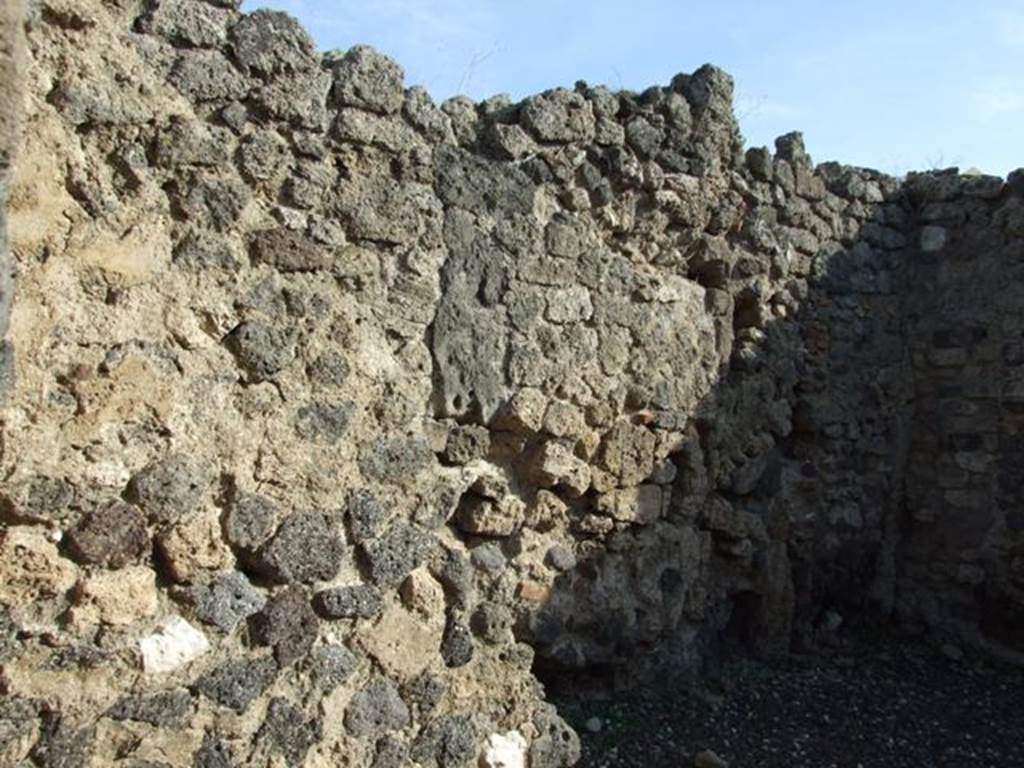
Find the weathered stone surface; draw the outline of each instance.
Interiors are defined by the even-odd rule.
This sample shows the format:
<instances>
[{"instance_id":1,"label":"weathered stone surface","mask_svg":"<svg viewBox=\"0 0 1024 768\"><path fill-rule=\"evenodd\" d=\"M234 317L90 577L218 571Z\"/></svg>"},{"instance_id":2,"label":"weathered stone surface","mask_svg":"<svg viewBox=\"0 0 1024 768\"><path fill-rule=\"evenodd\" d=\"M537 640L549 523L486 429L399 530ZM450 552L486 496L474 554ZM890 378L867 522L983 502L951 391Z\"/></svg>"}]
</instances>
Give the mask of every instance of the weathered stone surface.
<instances>
[{"instance_id":1,"label":"weathered stone surface","mask_svg":"<svg viewBox=\"0 0 1024 768\"><path fill-rule=\"evenodd\" d=\"M499 572L507 566L507 559L497 544L492 542L486 542L476 547L472 550L470 558L472 563L475 567L488 572Z\"/></svg>"},{"instance_id":2,"label":"weathered stone surface","mask_svg":"<svg viewBox=\"0 0 1024 768\"><path fill-rule=\"evenodd\" d=\"M459 616L452 612L447 618L441 645L440 651L446 665L451 668L456 668L464 666L472 660L475 651L471 631Z\"/></svg>"},{"instance_id":3,"label":"weathered stone surface","mask_svg":"<svg viewBox=\"0 0 1024 768\"><path fill-rule=\"evenodd\" d=\"M35 738L38 727L39 704L31 700L11 696L6 698L0 706L0 755L9 755L16 751L24 751L29 740Z\"/></svg>"},{"instance_id":4,"label":"weathered stone surface","mask_svg":"<svg viewBox=\"0 0 1024 768\"><path fill-rule=\"evenodd\" d=\"M355 586L330 588L317 593L314 598L313 604L318 613L326 619L372 619L379 615L383 608L383 599L378 589L364 584Z\"/></svg>"},{"instance_id":5,"label":"weathered stone surface","mask_svg":"<svg viewBox=\"0 0 1024 768\"><path fill-rule=\"evenodd\" d=\"M400 605L392 605L387 608L375 623L359 627L355 636L355 641L360 649L378 665L383 672L396 681L406 681L421 673L437 659L437 649L440 644L443 625L443 613L439 620L431 620Z\"/></svg>"},{"instance_id":6,"label":"weathered stone surface","mask_svg":"<svg viewBox=\"0 0 1024 768\"><path fill-rule=\"evenodd\" d=\"M173 257L175 263L185 268L193 270L219 269L230 270L236 270L240 264L230 245L221 241L215 234L198 231L194 231L185 236L175 247Z\"/></svg>"},{"instance_id":7,"label":"weathered stone surface","mask_svg":"<svg viewBox=\"0 0 1024 768\"><path fill-rule=\"evenodd\" d=\"M301 438L313 442L330 445L337 444L346 434L349 428L353 408L351 403L339 403L314 402L301 407L297 413L295 421L296 431Z\"/></svg>"},{"instance_id":8,"label":"weathered stone surface","mask_svg":"<svg viewBox=\"0 0 1024 768\"><path fill-rule=\"evenodd\" d=\"M63 766L86 765L91 761L95 746L96 730L95 726L77 724L64 717L58 712L49 711L44 714L39 738L32 750L30 756L32 763L43 768L63 768Z\"/></svg>"},{"instance_id":9,"label":"weathered stone surface","mask_svg":"<svg viewBox=\"0 0 1024 768\"><path fill-rule=\"evenodd\" d=\"M275 658L282 667L287 666L306 655L312 647L318 634L318 620L310 605L309 595L303 588L292 586L273 596L264 607L262 611L253 617L251 626L254 639L259 643L273 648Z\"/></svg>"},{"instance_id":10,"label":"weathered stone surface","mask_svg":"<svg viewBox=\"0 0 1024 768\"><path fill-rule=\"evenodd\" d=\"M407 609L420 615L425 622L434 623L444 615L445 601L443 589L439 582L432 576L427 568L420 568L410 573L402 583L399 591L403 604Z\"/></svg>"},{"instance_id":11,"label":"weathered stone surface","mask_svg":"<svg viewBox=\"0 0 1024 768\"><path fill-rule=\"evenodd\" d=\"M121 126L142 124L153 118L152 110L137 90L121 88L109 75L92 78L73 76L60 81L52 95L53 102L67 121L74 125L91 127L106 126Z\"/></svg>"},{"instance_id":12,"label":"weathered stone surface","mask_svg":"<svg viewBox=\"0 0 1024 768\"><path fill-rule=\"evenodd\" d=\"M404 728L409 723L410 717L408 709L402 700L396 687L392 682L384 678L377 678L353 696L345 715L345 725L351 734L359 738L379 735L386 731Z\"/></svg>"},{"instance_id":13,"label":"weathered stone surface","mask_svg":"<svg viewBox=\"0 0 1024 768\"><path fill-rule=\"evenodd\" d=\"M212 172L196 172L189 175L185 183L170 190L174 204L178 206L186 218L198 227L208 227L220 232L228 231L238 224L243 215L251 197L249 189L241 179L233 176L223 177L212 176Z\"/></svg>"},{"instance_id":14,"label":"weathered stone surface","mask_svg":"<svg viewBox=\"0 0 1024 768\"><path fill-rule=\"evenodd\" d=\"M431 768L456 768L468 766L476 753L476 730L470 718L463 715L448 715L431 723L414 741L411 752L412 757L422 765Z\"/></svg>"},{"instance_id":15,"label":"weathered stone surface","mask_svg":"<svg viewBox=\"0 0 1024 768\"><path fill-rule=\"evenodd\" d=\"M310 673L317 686L325 693L329 693L350 678L357 668L359 663L359 658L344 646L339 644L325 646L317 649L313 654L310 669Z\"/></svg>"},{"instance_id":16,"label":"weathered stone surface","mask_svg":"<svg viewBox=\"0 0 1024 768\"><path fill-rule=\"evenodd\" d=\"M419 232L419 212L423 203L423 188L419 185L403 184L386 175L359 176L341 188L337 204L341 220L346 226L346 232L355 241L367 241L376 243L409 245L415 241Z\"/></svg>"},{"instance_id":17,"label":"weathered stone surface","mask_svg":"<svg viewBox=\"0 0 1024 768\"><path fill-rule=\"evenodd\" d=\"M365 490L356 490L349 497L346 513L349 531L353 541L357 543L362 543L367 539L376 537L381 531L387 516L385 509L377 497Z\"/></svg>"},{"instance_id":18,"label":"weathered stone surface","mask_svg":"<svg viewBox=\"0 0 1024 768\"><path fill-rule=\"evenodd\" d=\"M205 584L192 587L187 593L188 599L193 605L196 617L203 622L216 626L226 632L231 632L239 623L263 608L267 599L263 592L255 588L243 574L238 572L232 572L216 577Z\"/></svg>"},{"instance_id":19,"label":"weathered stone surface","mask_svg":"<svg viewBox=\"0 0 1024 768\"><path fill-rule=\"evenodd\" d=\"M405 97L403 85L404 75L400 65L369 47L357 45L347 51L344 56L332 65L335 82L333 93L335 100L340 104L387 114L394 113L402 107Z\"/></svg>"},{"instance_id":20,"label":"weathered stone surface","mask_svg":"<svg viewBox=\"0 0 1024 768\"><path fill-rule=\"evenodd\" d=\"M11 615L9 609L5 606L0 606L0 662L13 656L19 651L20 645L18 641L18 627Z\"/></svg>"},{"instance_id":21,"label":"weathered stone surface","mask_svg":"<svg viewBox=\"0 0 1024 768\"><path fill-rule=\"evenodd\" d=\"M289 158L288 147L283 138L273 131L261 131L249 135L241 140L237 154L238 165L244 175L255 182L269 181L285 171Z\"/></svg>"},{"instance_id":22,"label":"weathered stone surface","mask_svg":"<svg viewBox=\"0 0 1024 768\"><path fill-rule=\"evenodd\" d=\"M182 454L174 454L151 463L131 477L126 493L127 499L140 508L152 524L163 524L174 522L194 511L206 489L207 479L202 470Z\"/></svg>"},{"instance_id":23,"label":"weathered stone surface","mask_svg":"<svg viewBox=\"0 0 1024 768\"><path fill-rule=\"evenodd\" d=\"M150 541L145 519L136 508L119 501L111 501L103 504L87 516L67 533L67 546L76 559L82 563L100 565L108 568L117 569L138 561L149 551Z\"/></svg>"},{"instance_id":24,"label":"weathered stone surface","mask_svg":"<svg viewBox=\"0 0 1024 768\"><path fill-rule=\"evenodd\" d=\"M377 740L375 747L374 758L370 768L399 768L407 763L408 755L408 747L399 739L392 736L385 736Z\"/></svg>"},{"instance_id":25,"label":"weathered stone surface","mask_svg":"<svg viewBox=\"0 0 1024 768\"><path fill-rule=\"evenodd\" d=\"M542 426L548 405L547 399L540 390L532 388L520 388L511 398L505 407L499 414L495 426L512 431L539 432Z\"/></svg>"},{"instance_id":26,"label":"weathered stone surface","mask_svg":"<svg viewBox=\"0 0 1024 768\"><path fill-rule=\"evenodd\" d=\"M437 154L437 187L441 200L445 205L470 211L481 209L490 213L525 214L532 211L536 186L522 171L487 161L461 150L442 147Z\"/></svg>"},{"instance_id":27,"label":"weathered stone surface","mask_svg":"<svg viewBox=\"0 0 1024 768\"><path fill-rule=\"evenodd\" d=\"M180 54L168 77L169 82L184 95L197 101L209 101L244 98L249 90L249 83L232 65L225 56L214 50L188 50Z\"/></svg>"},{"instance_id":28,"label":"weathered stone surface","mask_svg":"<svg viewBox=\"0 0 1024 768\"><path fill-rule=\"evenodd\" d=\"M242 713L272 684L277 674L277 667L272 659L268 657L231 659L208 672L196 681L195 688L203 695L221 705Z\"/></svg>"},{"instance_id":29,"label":"weathered stone surface","mask_svg":"<svg viewBox=\"0 0 1024 768\"><path fill-rule=\"evenodd\" d=\"M74 623L82 625L94 624L129 625L154 615L158 609L158 596L155 572L146 566L134 566L111 572L102 572L86 577L76 585L72 615Z\"/></svg>"},{"instance_id":30,"label":"weathered stone surface","mask_svg":"<svg viewBox=\"0 0 1024 768\"><path fill-rule=\"evenodd\" d=\"M513 623L513 617L510 610L501 605L490 603L483 603L474 613L471 620L471 626L474 633L486 642L494 644L500 644L511 639L511 631Z\"/></svg>"},{"instance_id":31,"label":"weathered stone surface","mask_svg":"<svg viewBox=\"0 0 1024 768\"><path fill-rule=\"evenodd\" d=\"M337 524L331 515L321 512L296 512L285 519L271 539L260 549L258 559L261 569L277 580L287 583L294 582L310 583L329 580L335 576L342 563L344 552Z\"/></svg>"},{"instance_id":32,"label":"weathered stone surface","mask_svg":"<svg viewBox=\"0 0 1024 768\"><path fill-rule=\"evenodd\" d=\"M540 711L533 722L541 734L531 744L529 754L529 764L541 768L576 764L580 755L580 745L578 735L551 709L551 711Z\"/></svg>"},{"instance_id":33,"label":"weathered stone surface","mask_svg":"<svg viewBox=\"0 0 1024 768\"><path fill-rule=\"evenodd\" d=\"M443 680L434 673L426 670L418 675L403 688L404 698L413 704L421 715L426 715L433 711L444 695L447 689Z\"/></svg>"},{"instance_id":34,"label":"weathered stone surface","mask_svg":"<svg viewBox=\"0 0 1024 768\"><path fill-rule=\"evenodd\" d=\"M599 498L596 505L598 510L620 521L645 525L654 522L661 516L663 509L662 491L660 487L652 484L645 484L633 488L616 490Z\"/></svg>"},{"instance_id":35,"label":"weathered stone surface","mask_svg":"<svg viewBox=\"0 0 1024 768\"><path fill-rule=\"evenodd\" d=\"M285 13L266 10L260 10L244 16L232 27L230 36L232 52L241 65L256 74L264 76L287 72L313 69L317 63L315 45L307 33L294 18Z\"/></svg>"},{"instance_id":36,"label":"weathered stone surface","mask_svg":"<svg viewBox=\"0 0 1024 768\"><path fill-rule=\"evenodd\" d=\"M178 583L190 583L203 576L222 569L230 563L230 550L222 539L220 522L214 514L204 511L187 517L159 535L156 540L157 553L170 579Z\"/></svg>"},{"instance_id":37,"label":"weathered stone surface","mask_svg":"<svg viewBox=\"0 0 1024 768\"><path fill-rule=\"evenodd\" d=\"M421 438L382 437L367 445L360 457L359 464L361 470L368 479L380 482L387 482L401 485L410 483L417 473L427 467L433 460L432 452Z\"/></svg>"},{"instance_id":38,"label":"weathered stone surface","mask_svg":"<svg viewBox=\"0 0 1024 768\"><path fill-rule=\"evenodd\" d=\"M574 456L564 444L554 441L545 442L536 459L536 481L543 487L552 488L561 487L574 496L580 496L589 488L591 480L591 467L584 461Z\"/></svg>"},{"instance_id":39,"label":"weathered stone surface","mask_svg":"<svg viewBox=\"0 0 1024 768\"><path fill-rule=\"evenodd\" d=\"M313 383L320 386L340 388L345 385L350 373L350 366L345 357L335 350L325 350L307 369L307 373Z\"/></svg>"},{"instance_id":40,"label":"weathered stone surface","mask_svg":"<svg viewBox=\"0 0 1024 768\"><path fill-rule=\"evenodd\" d=\"M477 459L485 458L490 446L490 433L484 428L477 426L457 426L449 433L446 444L444 456L447 461L453 464L465 464Z\"/></svg>"},{"instance_id":41,"label":"weathered stone surface","mask_svg":"<svg viewBox=\"0 0 1024 768\"><path fill-rule=\"evenodd\" d=\"M109 716L118 720L129 720L147 723L156 727L179 727L191 711L192 700L188 691L184 689L174 689L154 694L123 698L108 711Z\"/></svg>"},{"instance_id":42,"label":"weathered stone surface","mask_svg":"<svg viewBox=\"0 0 1024 768\"><path fill-rule=\"evenodd\" d=\"M295 356L294 343L294 332L289 329L258 322L240 324L226 339L225 343L229 350L234 354L240 365L253 382L259 382L273 377L292 362Z\"/></svg>"},{"instance_id":43,"label":"weathered stone surface","mask_svg":"<svg viewBox=\"0 0 1024 768\"><path fill-rule=\"evenodd\" d=\"M594 137L595 125L592 107L580 94L563 89L556 89L528 99L523 107L523 120L526 127L534 133L539 140L546 142L586 142Z\"/></svg>"},{"instance_id":44,"label":"weathered stone surface","mask_svg":"<svg viewBox=\"0 0 1024 768\"><path fill-rule=\"evenodd\" d=\"M375 584L383 588L397 587L408 574L424 562L435 546L435 542L432 536L415 526L403 523L399 523L391 527L378 538L371 539L363 543L362 550L366 560L370 577Z\"/></svg>"},{"instance_id":45,"label":"weathered stone surface","mask_svg":"<svg viewBox=\"0 0 1024 768\"><path fill-rule=\"evenodd\" d=\"M259 232L251 240L251 255L254 263L270 265L283 272L302 272L329 269L332 263L334 254L327 248L308 237L294 231L283 229L272 229Z\"/></svg>"},{"instance_id":46,"label":"weathered stone surface","mask_svg":"<svg viewBox=\"0 0 1024 768\"><path fill-rule=\"evenodd\" d=\"M0 532L0 602L10 606L25 606L33 603L61 598L73 587L76 581L76 570L73 564L61 558L56 547L38 528L21 528L11 527Z\"/></svg>"},{"instance_id":47,"label":"weathered stone surface","mask_svg":"<svg viewBox=\"0 0 1024 768\"><path fill-rule=\"evenodd\" d=\"M193 768L231 768L232 762L232 754L230 748L222 739L207 732L204 735L202 743L193 756Z\"/></svg>"},{"instance_id":48,"label":"weathered stone surface","mask_svg":"<svg viewBox=\"0 0 1024 768\"><path fill-rule=\"evenodd\" d=\"M523 524L526 506L525 502L513 495L505 495L499 501L473 496L464 499L454 520L457 527L464 532L483 536L508 537Z\"/></svg>"},{"instance_id":49,"label":"weathered stone surface","mask_svg":"<svg viewBox=\"0 0 1024 768\"><path fill-rule=\"evenodd\" d=\"M287 76L278 76L259 88L253 96L253 101L259 111L272 118L295 127L321 132L325 130L329 114L326 104L331 86L331 78L328 72L309 71Z\"/></svg>"},{"instance_id":50,"label":"weathered stone surface","mask_svg":"<svg viewBox=\"0 0 1024 768\"><path fill-rule=\"evenodd\" d=\"M61 520L68 516L74 497L74 488L63 479L40 475L12 482L5 491L0 491L0 510L3 514L24 522L48 522Z\"/></svg>"},{"instance_id":51,"label":"weathered stone surface","mask_svg":"<svg viewBox=\"0 0 1024 768\"><path fill-rule=\"evenodd\" d=\"M276 505L268 498L255 494L241 493L233 500L225 518L224 527L225 538L228 543L245 554L251 555L271 536L275 529L280 514Z\"/></svg>"},{"instance_id":52,"label":"weathered stone surface","mask_svg":"<svg viewBox=\"0 0 1024 768\"><path fill-rule=\"evenodd\" d=\"M235 14L227 8L217 8L215 5L197 0L162 0L149 14L142 19L142 27L144 31L167 38L172 43L184 46L214 48L222 46L226 42L228 25L234 20Z\"/></svg>"},{"instance_id":53,"label":"weathered stone surface","mask_svg":"<svg viewBox=\"0 0 1024 768\"><path fill-rule=\"evenodd\" d=\"M307 752L321 739L322 725L318 719L307 719L303 712L286 699L275 697L270 703L265 720L258 733L258 738L265 740L269 744L271 752L281 756L288 767L297 767L303 765Z\"/></svg>"}]
</instances>

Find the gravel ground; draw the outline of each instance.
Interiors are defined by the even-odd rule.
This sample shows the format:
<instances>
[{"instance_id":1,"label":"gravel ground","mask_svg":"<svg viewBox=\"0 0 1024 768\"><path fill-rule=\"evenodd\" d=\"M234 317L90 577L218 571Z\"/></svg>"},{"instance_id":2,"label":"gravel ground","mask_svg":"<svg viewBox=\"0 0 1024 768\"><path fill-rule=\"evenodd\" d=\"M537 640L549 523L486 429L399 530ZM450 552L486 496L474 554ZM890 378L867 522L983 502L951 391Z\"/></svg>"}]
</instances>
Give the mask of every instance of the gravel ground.
<instances>
[{"instance_id":1,"label":"gravel ground","mask_svg":"<svg viewBox=\"0 0 1024 768\"><path fill-rule=\"evenodd\" d=\"M1024 671L957 659L928 647L901 640L858 644L814 655L794 656L766 665L746 661L725 665L716 684L699 686L670 674L660 676L657 683L605 700L557 699L564 716L580 733L584 748L580 768L690 768L699 752L711 750L732 768L1024 768Z\"/></svg>"}]
</instances>

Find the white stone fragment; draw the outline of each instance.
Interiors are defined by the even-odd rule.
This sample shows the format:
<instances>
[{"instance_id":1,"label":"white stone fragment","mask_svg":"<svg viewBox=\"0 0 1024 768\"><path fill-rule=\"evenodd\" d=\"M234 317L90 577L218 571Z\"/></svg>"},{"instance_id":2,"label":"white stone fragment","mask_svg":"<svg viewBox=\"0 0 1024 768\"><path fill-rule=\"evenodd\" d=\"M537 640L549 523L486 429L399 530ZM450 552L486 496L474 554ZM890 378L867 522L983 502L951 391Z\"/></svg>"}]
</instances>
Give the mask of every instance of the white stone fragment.
<instances>
[{"instance_id":1,"label":"white stone fragment","mask_svg":"<svg viewBox=\"0 0 1024 768\"><path fill-rule=\"evenodd\" d=\"M522 734L517 731L511 731L505 734L492 734L488 739L482 765L486 768L526 768L526 760L528 744Z\"/></svg>"},{"instance_id":2,"label":"white stone fragment","mask_svg":"<svg viewBox=\"0 0 1024 768\"><path fill-rule=\"evenodd\" d=\"M211 646L205 635L179 616L171 616L163 621L157 631L139 641L144 671L149 674L161 674L173 671L189 663L208 651Z\"/></svg>"}]
</instances>

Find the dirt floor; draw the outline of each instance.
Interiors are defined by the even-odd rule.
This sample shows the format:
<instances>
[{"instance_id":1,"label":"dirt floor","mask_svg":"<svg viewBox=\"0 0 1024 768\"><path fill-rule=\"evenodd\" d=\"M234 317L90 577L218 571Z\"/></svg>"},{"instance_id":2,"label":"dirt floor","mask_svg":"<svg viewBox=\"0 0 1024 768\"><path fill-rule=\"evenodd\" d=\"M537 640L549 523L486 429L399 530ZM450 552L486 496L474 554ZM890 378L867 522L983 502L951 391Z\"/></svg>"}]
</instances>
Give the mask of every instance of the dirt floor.
<instances>
[{"instance_id":1,"label":"dirt floor","mask_svg":"<svg viewBox=\"0 0 1024 768\"><path fill-rule=\"evenodd\" d=\"M936 649L906 640L871 641L811 655L795 655L767 665L747 661L724 664L714 682L699 684L672 674L660 675L656 683L600 700L556 697L563 715L579 732L584 746L580 768L690 768L699 752L710 750L733 768L1024 768L1024 671L960 658L956 649Z\"/></svg>"}]
</instances>

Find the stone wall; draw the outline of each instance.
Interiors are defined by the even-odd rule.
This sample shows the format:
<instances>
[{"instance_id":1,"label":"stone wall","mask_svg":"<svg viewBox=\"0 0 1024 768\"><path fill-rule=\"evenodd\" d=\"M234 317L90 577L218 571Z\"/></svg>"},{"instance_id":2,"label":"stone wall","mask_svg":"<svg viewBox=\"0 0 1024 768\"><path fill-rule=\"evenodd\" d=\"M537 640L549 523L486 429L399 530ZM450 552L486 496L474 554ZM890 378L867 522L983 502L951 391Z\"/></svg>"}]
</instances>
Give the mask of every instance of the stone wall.
<instances>
[{"instance_id":1,"label":"stone wall","mask_svg":"<svg viewBox=\"0 0 1024 768\"><path fill-rule=\"evenodd\" d=\"M1024 659L1024 520L1021 467L1021 343L1024 338L1024 305L1021 290L1024 224L1021 172L1015 173L1006 186L997 180L962 178L952 174L910 178L904 190L916 214L911 246L907 251L906 334L913 363L913 435L908 459L906 509L899 549L901 614L960 641L982 646L1006 658Z\"/></svg>"},{"instance_id":2,"label":"stone wall","mask_svg":"<svg viewBox=\"0 0 1024 768\"><path fill-rule=\"evenodd\" d=\"M0 116L0 404L13 387L13 349L7 339L14 288L14 270L9 251L6 215L6 207L14 158L18 142L18 132L22 100L23 28L24 8L22 0L10 0L0 11L0 99L6 107Z\"/></svg>"},{"instance_id":3,"label":"stone wall","mask_svg":"<svg viewBox=\"0 0 1024 768\"><path fill-rule=\"evenodd\" d=\"M565 766L576 760L577 740L547 702L534 673L634 669L645 653L668 645L695 664L725 640L765 653L816 640L842 614L895 615L937 633L1014 645L1021 537L1013 501L1013 392L1000 390L992 429L938 427L930 398L982 409L966 382L1013 381L1013 279L989 263L1009 263L1021 252L1020 182L931 174L903 183L867 170L812 164L797 133L745 152L732 111L732 79L710 65L639 94L577 84L516 102L454 98L437 107L422 88L405 88L398 65L365 46L321 55L294 19L272 11L241 15L232 0L43 1L29 11L25 125L8 209L20 289L10 325L18 373L0 430L0 654L6 700L0 715L0 755L16 764L463 766ZM970 324L948 319L947 297L968 286L980 297ZM981 532L981 549L958 534L936 538L936 525ZM963 476L938 470L945 460L970 463Z\"/></svg>"}]
</instances>

